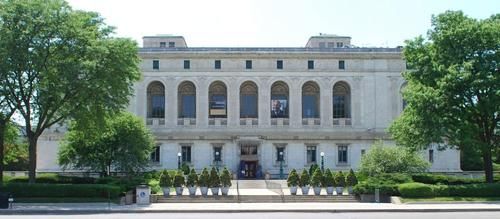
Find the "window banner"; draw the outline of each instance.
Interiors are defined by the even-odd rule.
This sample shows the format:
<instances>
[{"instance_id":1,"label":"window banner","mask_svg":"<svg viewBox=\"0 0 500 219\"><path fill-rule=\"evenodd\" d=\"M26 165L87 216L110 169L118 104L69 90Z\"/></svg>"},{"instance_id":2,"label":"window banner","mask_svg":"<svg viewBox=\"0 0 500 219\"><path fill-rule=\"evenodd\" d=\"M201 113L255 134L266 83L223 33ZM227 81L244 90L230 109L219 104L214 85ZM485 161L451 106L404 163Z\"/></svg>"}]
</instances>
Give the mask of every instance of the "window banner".
<instances>
[{"instance_id":1,"label":"window banner","mask_svg":"<svg viewBox=\"0 0 500 219\"><path fill-rule=\"evenodd\" d=\"M288 103L287 99L275 99L271 100L271 117L274 118L282 118L286 117L288 112L287 107L288 109L287 101Z\"/></svg>"}]
</instances>

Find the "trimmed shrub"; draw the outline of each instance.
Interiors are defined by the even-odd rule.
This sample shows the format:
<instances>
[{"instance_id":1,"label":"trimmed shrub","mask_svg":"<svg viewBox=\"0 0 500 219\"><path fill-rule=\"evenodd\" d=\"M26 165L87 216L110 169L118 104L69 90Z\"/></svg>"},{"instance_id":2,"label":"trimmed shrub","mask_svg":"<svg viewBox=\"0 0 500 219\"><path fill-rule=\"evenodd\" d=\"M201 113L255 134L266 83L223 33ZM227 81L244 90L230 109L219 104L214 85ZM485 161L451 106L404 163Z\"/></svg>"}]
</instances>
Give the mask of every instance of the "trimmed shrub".
<instances>
[{"instance_id":1,"label":"trimmed shrub","mask_svg":"<svg viewBox=\"0 0 500 219\"><path fill-rule=\"evenodd\" d=\"M183 163L181 167L181 169L184 175L189 175L191 171L190 172L190 168L188 164L184 163Z\"/></svg>"},{"instance_id":2,"label":"trimmed shrub","mask_svg":"<svg viewBox=\"0 0 500 219\"><path fill-rule=\"evenodd\" d=\"M172 187L172 179L169 174L167 170L163 170L160 176L160 186L163 187Z\"/></svg>"},{"instance_id":3,"label":"trimmed shrub","mask_svg":"<svg viewBox=\"0 0 500 219\"><path fill-rule=\"evenodd\" d=\"M202 171L202 172L199 177L198 183L199 187L209 187L209 178L210 178L207 168L204 168Z\"/></svg>"},{"instance_id":4,"label":"trimmed shrub","mask_svg":"<svg viewBox=\"0 0 500 219\"><path fill-rule=\"evenodd\" d=\"M316 169L311 179L311 186L314 187L320 187L322 185L323 177L320 169Z\"/></svg>"},{"instance_id":5,"label":"trimmed shrub","mask_svg":"<svg viewBox=\"0 0 500 219\"><path fill-rule=\"evenodd\" d=\"M25 183L5 183L2 185L0 185L0 190L10 192L13 194L14 198L25 197L43 197L47 198L52 197L64 197L87 198L108 198L108 193L110 198L114 198L118 197L121 191L119 186L96 184L47 184L37 183L33 184Z\"/></svg>"},{"instance_id":6,"label":"trimmed shrub","mask_svg":"<svg viewBox=\"0 0 500 219\"><path fill-rule=\"evenodd\" d=\"M320 168L319 167L317 164L311 164L310 168L309 169L309 176L312 177L316 170Z\"/></svg>"},{"instance_id":7,"label":"trimmed shrub","mask_svg":"<svg viewBox=\"0 0 500 219\"><path fill-rule=\"evenodd\" d=\"M434 195L433 187L434 186L421 183L406 183L398 186L398 190L403 197L415 198L420 197L433 197Z\"/></svg>"},{"instance_id":8,"label":"trimmed shrub","mask_svg":"<svg viewBox=\"0 0 500 219\"><path fill-rule=\"evenodd\" d=\"M393 196L396 195L400 195L397 184L383 184L371 183L366 181L360 183L353 187L353 190L355 194L374 194L375 189L379 189L380 194L383 195L389 195Z\"/></svg>"},{"instance_id":9,"label":"trimmed shrub","mask_svg":"<svg viewBox=\"0 0 500 219\"><path fill-rule=\"evenodd\" d=\"M484 183L484 179L482 179L476 178L478 179L470 178L462 178L451 176L443 175L431 174L425 173L427 174L416 174L412 175L412 177L413 181L428 184L437 184L456 185L471 184Z\"/></svg>"},{"instance_id":10,"label":"trimmed shrub","mask_svg":"<svg viewBox=\"0 0 500 219\"><path fill-rule=\"evenodd\" d=\"M340 171L336 173L334 177L335 183L337 187L344 187L345 185L345 177L343 173L341 172L343 171Z\"/></svg>"},{"instance_id":11,"label":"trimmed shrub","mask_svg":"<svg viewBox=\"0 0 500 219\"><path fill-rule=\"evenodd\" d=\"M173 186L176 187L183 187L181 186L185 185L185 179L182 171L180 170L179 170L174 177L173 182Z\"/></svg>"},{"instance_id":12,"label":"trimmed shrub","mask_svg":"<svg viewBox=\"0 0 500 219\"><path fill-rule=\"evenodd\" d=\"M330 169L326 169L325 172L325 174L323 176L323 186L326 187L333 187L335 186L335 182L333 176L333 175Z\"/></svg>"},{"instance_id":13,"label":"trimmed shrub","mask_svg":"<svg viewBox=\"0 0 500 219\"><path fill-rule=\"evenodd\" d=\"M301 174L300 177L299 182L299 186L301 187L310 185L310 179L308 171L305 169L304 169Z\"/></svg>"},{"instance_id":14,"label":"trimmed shrub","mask_svg":"<svg viewBox=\"0 0 500 219\"><path fill-rule=\"evenodd\" d=\"M224 168L222 172L220 177L222 186L225 187L230 187L232 186L231 179L231 175L228 169L226 168Z\"/></svg>"},{"instance_id":15,"label":"trimmed shrub","mask_svg":"<svg viewBox=\"0 0 500 219\"><path fill-rule=\"evenodd\" d=\"M189 175L187 177L186 186L189 187L193 187L197 185L198 181L198 176L195 170L196 169L191 169L191 171Z\"/></svg>"},{"instance_id":16,"label":"trimmed shrub","mask_svg":"<svg viewBox=\"0 0 500 219\"><path fill-rule=\"evenodd\" d=\"M62 176L52 173L47 173L43 174L38 174L36 178L36 182L38 183L51 184L92 184L96 183L96 179L91 177L86 177L66 176ZM28 176L19 176L17 177L13 177L7 180L3 180L6 182L17 183L28 183Z\"/></svg>"},{"instance_id":17,"label":"trimmed shrub","mask_svg":"<svg viewBox=\"0 0 500 219\"><path fill-rule=\"evenodd\" d=\"M354 186L358 184L358 181L356 176L353 170L351 168L350 170L346 177L346 185L349 186Z\"/></svg>"},{"instance_id":18,"label":"trimmed shrub","mask_svg":"<svg viewBox=\"0 0 500 219\"><path fill-rule=\"evenodd\" d=\"M210 172L209 181L209 185L211 188L220 187L221 183L220 182L220 177L215 167L212 167L211 171Z\"/></svg>"},{"instance_id":19,"label":"trimmed shrub","mask_svg":"<svg viewBox=\"0 0 500 219\"><path fill-rule=\"evenodd\" d=\"M291 187L299 185L299 177L295 169L292 169L288 176L287 181L288 188L289 187Z\"/></svg>"}]
</instances>

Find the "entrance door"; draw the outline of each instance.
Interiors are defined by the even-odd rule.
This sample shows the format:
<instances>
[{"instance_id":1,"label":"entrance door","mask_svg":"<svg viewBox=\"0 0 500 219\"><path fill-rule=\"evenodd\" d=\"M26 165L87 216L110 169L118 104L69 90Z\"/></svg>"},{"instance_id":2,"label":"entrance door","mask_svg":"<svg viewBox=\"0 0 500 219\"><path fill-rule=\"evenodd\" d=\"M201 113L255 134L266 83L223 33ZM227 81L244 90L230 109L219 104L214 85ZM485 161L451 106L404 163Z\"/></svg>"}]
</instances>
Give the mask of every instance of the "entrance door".
<instances>
[{"instance_id":1,"label":"entrance door","mask_svg":"<svg viewBox=\"0 0 500 219\"><path fill-rule=\"evenodd\" d=\"M257 165L257 161L245 161L243 167L244 173L243 177L246 178L256 178Z\"/></svg>"}]
</instances>

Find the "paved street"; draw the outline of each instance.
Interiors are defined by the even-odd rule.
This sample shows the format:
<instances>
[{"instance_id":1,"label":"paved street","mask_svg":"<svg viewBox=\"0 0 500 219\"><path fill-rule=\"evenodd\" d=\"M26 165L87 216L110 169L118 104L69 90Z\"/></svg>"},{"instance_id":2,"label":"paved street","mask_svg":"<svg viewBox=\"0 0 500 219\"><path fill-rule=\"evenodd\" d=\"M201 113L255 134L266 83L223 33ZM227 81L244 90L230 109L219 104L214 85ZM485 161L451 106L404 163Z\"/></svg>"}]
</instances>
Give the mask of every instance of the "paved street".
<instances>
[{"instance_id":1,"label":"paved street","mask_svg":"<svg viewBox=\"0 0 500 219\"><path fill-rule=\"evenodd\" d=\"M478 219L496 219L500 218L500 212L444 212L440 213L149 213L145 214L141 213L137 214L97 214L75 215L4 215L0 216L1 218L10 219L61 219L65 218L78 219L85 219L89 218L96 219L129 219L141 218L154 219L158 219L173 218L186 219L203 218L232 219L236 218L241 219L274 219L278 218L295 219L303 218L326 219L342 218L343 219L415 219L426 219L432 217L442 219L467 219L471 218Z\"/></svg>"}]
</instances>

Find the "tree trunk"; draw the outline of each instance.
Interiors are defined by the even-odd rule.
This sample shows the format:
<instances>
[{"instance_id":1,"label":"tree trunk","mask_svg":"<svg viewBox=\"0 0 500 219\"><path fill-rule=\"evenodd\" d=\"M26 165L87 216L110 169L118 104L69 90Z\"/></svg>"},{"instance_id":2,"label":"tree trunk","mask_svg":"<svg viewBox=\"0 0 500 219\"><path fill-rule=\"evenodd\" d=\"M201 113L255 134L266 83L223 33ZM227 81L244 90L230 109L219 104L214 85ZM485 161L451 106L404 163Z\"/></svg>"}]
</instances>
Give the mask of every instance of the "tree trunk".
<instances>
[{"instance_id":1,"label":"tree trunk","mask_svg":"<svg viewBox=\"0 0 500 219\"><path fill-rule=\"evenodd\" d=\"M482 152L484 164L485 178L486 182L489 183L493 183L494 181L493 175L493 171L492 156L491 149L483 149Z\"/></svg>"},{"instance_id":2,"label":"tree trunk","mask_svg":"<svg viewBox=\"0 0 500 219\"><path fill-rule=\"evenodd\" d=\"M3 181L4 162L4 146L5 136L6 126L7 120L0 120L0 185Z\"/></svg>"},{"instance_id":3,"label":"tree trunk","mask_svg":"<svg viewBox=\"0 0 500 219\"><path fill-rule=\"evenodd\" d=\"M36 136L35 133L31 132L31 130L28 131L29 151L29 183L35 183L36 181L36 174L37 156L37 140L39 136Z\"/></svg>"}]
</instances>

